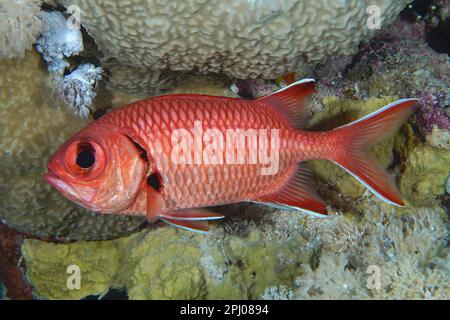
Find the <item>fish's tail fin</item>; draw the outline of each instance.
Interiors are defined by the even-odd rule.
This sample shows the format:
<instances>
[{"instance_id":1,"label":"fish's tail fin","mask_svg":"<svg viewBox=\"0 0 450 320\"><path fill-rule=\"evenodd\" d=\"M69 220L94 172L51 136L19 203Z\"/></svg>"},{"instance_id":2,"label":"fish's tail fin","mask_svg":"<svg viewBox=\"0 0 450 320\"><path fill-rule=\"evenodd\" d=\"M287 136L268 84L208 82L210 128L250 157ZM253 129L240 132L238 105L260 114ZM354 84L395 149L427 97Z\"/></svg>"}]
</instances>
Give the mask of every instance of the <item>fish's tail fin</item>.
<instances>
[{"instance_id":1,"label":"fish's tail fin","mask_svg":"<svg viewBox=\"0 0 450 320\"><path fill-rule=\"evenodd\" d=\"M379 163L369 155L369 147L376 142L397 131L402 124L410 117L418 100L416 99L403 99L388 105L358 120L330 131L334 135L333 143L342 146L330 160L342 167L375 194L383 200L394 205L403 206L404 202L401 197L398 189L395 184L393 179Z\"/></svg>"}]
</instances>

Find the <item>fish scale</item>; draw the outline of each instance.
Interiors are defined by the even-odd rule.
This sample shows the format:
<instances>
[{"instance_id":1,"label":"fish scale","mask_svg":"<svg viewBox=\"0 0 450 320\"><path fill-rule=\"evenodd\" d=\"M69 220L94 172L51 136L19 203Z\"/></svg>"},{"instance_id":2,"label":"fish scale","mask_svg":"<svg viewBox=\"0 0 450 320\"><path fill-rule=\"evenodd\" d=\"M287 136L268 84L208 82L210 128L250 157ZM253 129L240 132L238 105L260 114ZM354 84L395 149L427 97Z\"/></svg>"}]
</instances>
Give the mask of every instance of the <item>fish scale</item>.
<instances>
[{"instance_id":1,"label":"fish scale","mask_svg":"<svg viewBox=\"0 0 450 320\"><path fill-rule=\"evenodd\" d=\"M253 165L225 164L217 165L195 164L182 166L166 161L162 162L156 161L156 167L164 179L162 195L164 202L163 210L170 210L188 207L198 207L209 206L251 199L265 194L286 180L286 168L290 167L297 162L296 158L287 156L293 151L286 149L289 139L296 139L296 133L287 120L283 119L276 111L262 104L256 104L238 99L207 96L197 97L193 99L184 95L164 96L150 100L146 103L138 103L113 112L99 121L99 125L104 121L125 129L132 129L134 133L145 140L145 148L153 159L158 159L150 146L159 141L163 147L164 158L169 158L172 150L170 139L173 130L180 127L188 130L194 135L194 121L201 121L204 130L211 128L219 129L225 137L226 129L280 129L280 158L289 159L281 164L277 174L273 176L263 176L259 174L260 165ZM207 171L214 166L216 173L212 180ZM249 114L255 114L254 121L248 122ZM220 190L216 197L211 197L215 190ZM217 118L206 117L212 114L219 114ZM186 190L190 190L190 196L186 197ZM171 118L173 114L177 115L174 122ZM246 186L241 188L235 188L236 185ZM163 112L170 117L162 117ZM145 122L145 126L137 125ZM155 131L161 134L156 136ZM132 121L136 116L138 120ZM192 191L191 186L196 186ZM145 207L139 210L145 211Z\"/></svg>"}]
</instances>

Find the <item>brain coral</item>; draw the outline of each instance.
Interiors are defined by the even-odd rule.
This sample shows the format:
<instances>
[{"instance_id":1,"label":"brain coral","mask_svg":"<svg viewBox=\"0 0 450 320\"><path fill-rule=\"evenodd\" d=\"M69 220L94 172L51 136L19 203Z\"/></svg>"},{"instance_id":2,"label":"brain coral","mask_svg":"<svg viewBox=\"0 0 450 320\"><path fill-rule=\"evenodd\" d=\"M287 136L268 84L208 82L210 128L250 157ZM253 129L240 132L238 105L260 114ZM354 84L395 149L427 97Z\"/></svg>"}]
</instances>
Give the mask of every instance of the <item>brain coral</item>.
<instances>
[{"instance_id":1,"label":"brain coral","mask_svg":"<svg viewBox=\"0 0 450 320\"><path fill-rule=\"evenodd\" d=\"M370 0L341 0L337 1L321 0L209 0L179 0L175 1L153 0L96 1L88 0L58 0L63 5L78 5L82 11L82 24L95 40L106 59L114 57L123 64L152 70L169 72L192 71L203 74L218 73L237 78L260 78L272 79L298 68L305 64L317 63L336 55L354 53L360 41L368 36L376 30L368 27L372 21L372 14L368 7L376 2ZM410 0L380 0L375 3L379 7L381 25L392 22Z\"/></svg>"},{"instance_id":2,"label":"brain coral","mask_svg":"<svg viewBox=\"0 0 450 320\"><path fill-rule=\"evenodd\" d=\"M0 141L0 219L22 231L40 236L53 237L66 237L72 239L103 239L125 234L141 225L143 221L135 218L112 216L99 216L81 209L66 200L46 184L42 177L49 156L63 141L83 126L85 122L74 118L53 106L45 68L38 54L34 52L26 55L25 59L0 60L0 126L2 130Z\"/></svg>"}]
</instances>

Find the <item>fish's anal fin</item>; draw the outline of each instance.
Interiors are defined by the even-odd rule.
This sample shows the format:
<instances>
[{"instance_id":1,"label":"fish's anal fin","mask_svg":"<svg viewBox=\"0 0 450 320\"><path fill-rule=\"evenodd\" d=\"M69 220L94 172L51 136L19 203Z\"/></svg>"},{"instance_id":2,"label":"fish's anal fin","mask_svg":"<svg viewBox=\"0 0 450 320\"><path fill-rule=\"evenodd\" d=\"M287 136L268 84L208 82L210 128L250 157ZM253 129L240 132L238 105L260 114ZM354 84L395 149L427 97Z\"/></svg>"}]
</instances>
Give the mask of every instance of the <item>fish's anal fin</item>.
<instances>
[{"instance_id":1,"label":"fish's anal fin","mask_svg":"<svg viewBox=\"0 0 450 320\"><path fill-rule=\"evenodd\" d=\"M201 221L184 220L176 219L165 218L161 218L161 220L162 220L170 225L171 225L184 230L191 231L204 234L208 233L209 229L208 222L203 220Z\"/></svg>"},{"instance_id":2,"label":"fish's anal fin","mask_svg":"<svg viewBox=\"0 0 450 320\"><path fill-rule=\"evenodd\" d=\"M305 128L308 124L308 113L306 107L306 105L315 90L315 81L312 79L303 79L285 87L269 95L257 99L256 101L265 103L271 106L286 117L285 118L292 123L292 125L299 129Z\"/></svg>"},{"instance_id":3,"label":"fish's anal fin","mask_svg":"<svg viewBox=\"0 0 450 320\"><path fill-rule=\"evenodd\" d=\"M253 200L258 202L282 209L291 209L300 210L319 217L325 217L328 213L325 204L312 185L313 177L306 163L299 163L294 170L294 172L283 187L275 192Z\"/></svg>"}]
</instances>

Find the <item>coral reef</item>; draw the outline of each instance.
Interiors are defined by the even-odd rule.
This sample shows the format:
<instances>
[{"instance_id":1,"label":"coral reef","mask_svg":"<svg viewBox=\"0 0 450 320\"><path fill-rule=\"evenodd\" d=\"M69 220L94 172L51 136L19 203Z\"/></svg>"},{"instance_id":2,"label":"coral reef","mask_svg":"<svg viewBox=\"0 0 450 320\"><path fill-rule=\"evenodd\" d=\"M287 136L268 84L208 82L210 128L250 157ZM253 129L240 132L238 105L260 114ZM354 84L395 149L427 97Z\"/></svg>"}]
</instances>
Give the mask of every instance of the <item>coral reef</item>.
<instances>
[{"instance_id":1,"label":"coral reef","mask_svg":"<svg viewBox=\"0 0 450 320\"><path fill-rule=\"evenodd\" d=\"M28 240L21 249L27 263L27 276L34 287L34 293L40 298L79 298L93 294L100 294L107 291L109 287L126 288L130 299L147 299L252 298L257 298L267 284L289 283L298 263L306 263L314 251L314 246L297 234L288 239L276 241L272 238L268 239L269 233L239 219L226 225L219 225L207 236L192 234L170 228L160 228L152 231L146 230L128 237L116 240L97 242L77 242L73 244L52 244L36 240ZM68 261L80 267L82 280L81 290L69 290L66 285Z\"/></svg>"},{"instance_id":2,"label":"coral reef","mask_svg":"<svg viewBox=\"0 0 450 320\"><path fill-rule=\"evenodd\" d=\"M26 51L30 49L32 45L37 39L42 29L41 8L42 0L0 0L0 59L19 57L23 57Z\"/></svg>"},{"instance_id":3,"label":"coral reef","mask_svg":"<svg viewBox=\"0 0 450 320\"><path fill-rule=\"evenodd\" d=\"M326 58L342 54L350 55L355 52L360 41L377 31L378 18L381 25L390 24L410 0L382 0L377 2L380 15L376 17L376 11L367 11L372 2L368 0L332 1L325 0L255 1L240 0L236 1L213 0L209 1L157 1L151 0L129 1L105 1L99 2L88 0L58 0L61 5L78 5L83 13L82 25L95 40L104 56L105 61L113 57L124 65L143 68L147 68L149 73L153 71L161 71L174 74L163 77L175 79L180 72L194 72L203 74L220 73L235 78L259 78L274 79L301 66L323 62ZM153 83L145 82L156 90L161 83L161 76L152 76ZM130 87L135 89L137 78L130 73ZM120 74L122 87L126 86L128 81ZM372 24L368 27L368 17Z\"/></svg>"},{"instance_id":4,"label":"coral reef","mask_svg":"<svg viewBox=\"0 0 450 320\"><path fill-rule=\"evenodd\" d=\"M450 299L449 281L450 253L448 249L449 232L448 223L440 211L425 209L414 210L408 214L391 213L380 211L377 207L368 210L363 220L359 222L339 215L326 223L326 231L323 223L318 227L323 230L321 255L316 266L306 265L301 266L302 274L296 278L292 287L282 286L268 287L262 296L266 299L366 299L370 298L383 299L439 299L446 300Z\"/></svg>"},{"instance_id":5,"label":"coral reef","mask_svg":"<svg viewBox=\"0 0 450 320\"><path fill-rule=\"evenodd\" d=\"M307 76L313 77L319 80L319 91L321 96L328 95L343 97L365 98L373 96L388 96L415 97L420 99L420 106L417 116L417 124L420 130L434 146L448 148L447 144L437 141L445 141L450 131L450 118L445 109L450 104L450 65L447 54L439 54L432 50L426 42L425 23L409 23L399 18L390 28L386 28L369 41L362 44L360 52L350 60L344 57L337 57L320 67L310 71ZM434 131L434 137L428 137Z\"/></svg>"},{"instance_id":6,"label":"coral reef","mask_svg":"<svg viewBox=\"0 0 450 320\"><path fill-rule=\"evenodd\" d=\"M273 210L261 205L238 204L221 208L231 218L214 224L207 237L167 228L143 231L117 240L80 242L69 244L53 244L35 240L27 240L22 248L27 267L27 279L33 284L35 297L54 299L66 298L77 299L93 295L102 296L112 288L124 290L130 299L222 299L273 298L284 299L307 298L429 298L448 299L448 276L444 268L448 262L444 240L449 236L443 231L448 225L441 209L392 209L367 191L353 178L335 166L323 163L313 165L318 176L320 190L327 202L338 208L339 215L326 220L318 219L296 212ZM412 120L399 134L375 146L373 151L384 165L395 168L394 172L404 181L403 193L414 179L421 182L433 177L432 187L445 183L445 172L448 161L444 158L429 159L437 167L428 167L414 160L417 152L422 152L428 157L433 157L437 150L421 143L412 130ZM319 97L311 123L313 129L329 129L360 117L397 99L397 97L373 98L364 101L331 97ZM203 79L192 79L171 93L202 93L232 96L232 92L224 87L207 82ZM382 289L376 292L367 288L369 262L378 265L382 271ZM405 194L409 197L420 197L417 202L435 207L440 202L434 198L442 191L425 189ZM73 264L80 266L82 283L80 291L67 289L67 267ZM420 262L405 258L420 246L420 242L427 241L420 250ZM406 161L406 171L399 170L395 154ZM397 262L383 260L393 252L400 257ZM417 277L416 272L422 277L416 285L403 289ZM422 265L426 251L431 262ZM410 172L408 167L416 168L421 174ZM372 250L357 259L365 248ZM401 238L414 237L403 244ZM374 252L376 246L380 252Z\"/></svg>"},{"instance_id":7,"label":"coral reef","mask_svg":"<svg viewBox=\"0 0 450 320\"><path fill-rule=\"evenodd\" d=\"M437 197L446 193L446 180L449 175L450 151L446 150L437 150L427 146L419 145L410 152L404 165L405 169L400 178L400 190L412 204L422 206L430 206L435 202Z\"/></svg>"},{"instance_id":8,"label":"coral reef","mask_svg":"<svg viewBox=\"0 0 450 320\"><path fill-rule=\"evenodd\" d=\"M56 0L61 5L77 4L83 12L83 25L102 51L92 53L95 62L101 61L104 73L89 63L70 70L69 64L86 58L90 53L69 61L61 43L54 47L44 33L37 46L56 75L50 79L38 54L29 52L23 60L0 60L0 124L4 133L0 141L0 219L20 232L0 224L0 257L0 275L10 297L56 299L102 298L112 296L111 289L130 299L322 299L449 299L449 223L441 204L448 209L449 189L449 84L450 66L447 55L438 54L427 45L427 26L433 23L431 14L423 22L411 23L401 19L360 44L360 51L351 58L361 40L373 34L366 25L368 1L338 1L327 7L323 0L259 1L127 1ZM141 230L146 218L98 215L79 208L50 188L42 178L48 158L58 145L87 123L61 110L54 79L63 84L63 69L73 71L65 76L67 102L84 117L92 109L94 118L116 107L176 85L172 93L194 93L255 98L280 88L278 82L267 81L293 71L300 77L311 77L318 80L311 108L311 130L326 130L355 120L399 98L419 97L421 105L416 115L394 136L374 146L372 152L395 178L408 206L400 209L384 204L339 167L323 161L311 162L320 192L333 215L324 221L293 211L275 210L259 204L238 204L216 208L228 218L213 225L207 237L157 225ZM409 1L379 1L384 25L388 24ZM81 289L70 289L67 284L72 266L80 267ZM107 91L101 82L94 104L90 105L95 94L92 89L101 76L108 80ZM21 55L8 44L9 53L0 50L0 57ZM440 20L448 19L442 10L444 2L436 0ZM41 28L37 20L24 30ZM41 15L37 5L33 9L32 19ZM245 78L232 83L226 76ZM132 91L133 97L112 88ZM0 0L0 18L6 8ZM0 19L2 28L11 21ZM26 50L22 43L18 43L19 52ZM23 231L42 238L29 238ZM64 15L54 13L61 23ZM24 37L29 45L36 40ZM21 1L21 5L41 2ZM55 56L60 62L53 65Z\"/></svg>"},{"instance_id":9,"label":"coral reef","mask_svg":"<svg viewBox=\"0 0 450 320\"><path fill-rule=\"evenodd\" d=\"M108 72L108 77L106 78L108 90L109 89L113 91L118 90L124 91L144 97L162 93L166 89L173 88L186 81L187 76L182 73L174 74L156 70L151 70L120 64L117 60L113 59L102 63L102 65Z\"/></svg>"},{"instance_id":10,"label":"coral reef","mask_svg":"<svg viewBox=\"0 0 450 320\"><path fill-rule=\"evenodd\" d=\"M87 123L70 115L55 107L51 92L51 84L39 55L35 52L30 53L22 60L14 60L0 61L0 86L2 93L0 97L0 125L3 131L0 142L0 219L22 231L40 236L75 239L103 239L123 235L137 229L143 223L144 219L129 217L107 216L99 216L78 207L66 200L50 187L42 178L48 159L53 151L70 136Z\"/></svg>"},{"instance_id":11,"label":"coral reef","mask_svg":"<svg viewBox=\"0 0 450 320\"><path fill-rule=\"evenodd\" d=\"M435 209L412 210L405 213L387 211L374 207L367 210L365 216L336 216L326 220L319 220L297 213L278 211L258 218L261 223L236 217L215 226L208 236L196 235L168 228L160 228L152 231L146 230L128 237L110 241L80 242L69 244L52 244L37 240L26 240L22 250L27 266L27 277L34 287L34 292L37 297L50 299L77 298L105 293L110 287L126 289L130 299L219 299L276 298L280 299L307 298L375 298L390 299L419 298L448 299L450 295L448 286L449 280L448 224L440 211ZM81 274L81 285L79 290L69 290L66 285L68 275L66 271L69 264L79 266ZM369 265L380 268L380 287L371 289L367 287L371 276L367 272ZM244 210L250 214L261 209L253 205Z\"/></svg>"}]
</instances>

